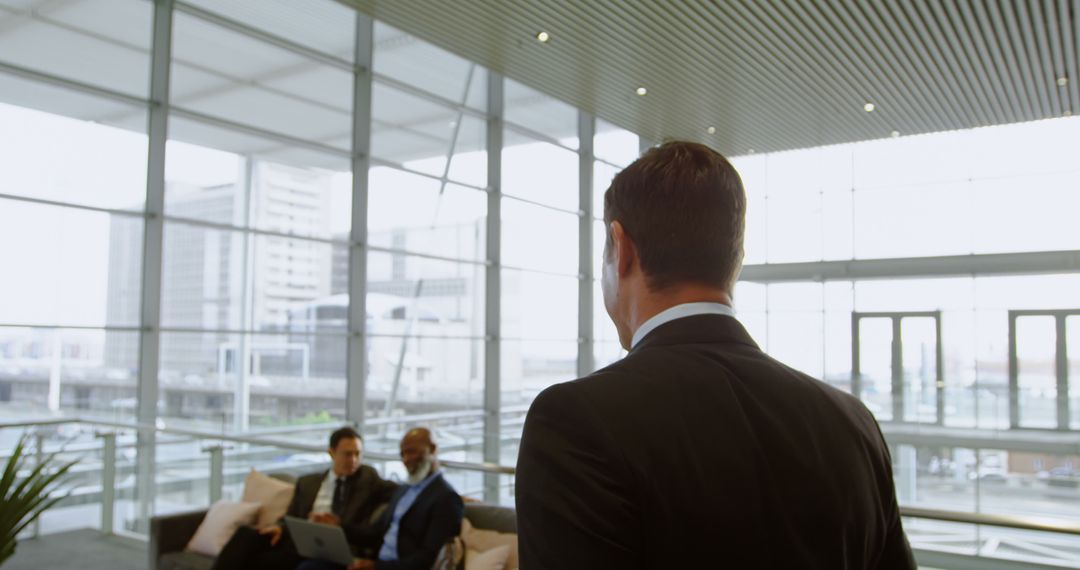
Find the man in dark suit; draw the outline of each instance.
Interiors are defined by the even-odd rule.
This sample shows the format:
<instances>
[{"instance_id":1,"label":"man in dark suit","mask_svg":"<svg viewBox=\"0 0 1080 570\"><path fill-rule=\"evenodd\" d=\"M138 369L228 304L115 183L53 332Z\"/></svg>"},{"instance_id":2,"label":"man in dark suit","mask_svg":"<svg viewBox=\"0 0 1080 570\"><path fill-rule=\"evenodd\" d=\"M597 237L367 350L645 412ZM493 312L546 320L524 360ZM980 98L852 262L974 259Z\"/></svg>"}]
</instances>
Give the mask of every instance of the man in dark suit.
<instances>
[{"instance_id":1,"label":"man in dark suit","mask_svg":"<svg viewBox=\"0 0 1080 570\"><path fill-rule=\"evenodd\" d=\"M397 488L397 484L382 479L372 467L362 464L362 437L351 427L344 427L331 434L329 453L333 462L330 470L299 477L286 515L343 527L347 536L356 536L363 533L378 509L386 505ZM281 521L262 529L241 527L223 549L215 562L214 569L261 568L293 570L302 560Z\"/></svg>"},{"instance_id":2,"label":"man in dark suit","mask_svg":"<svg viewBox=\"0 0 1080 570\"><path fill-rule=\"evenodd\" d=\"M463 499L442 476L436 455L437 446L430 431L424 428L415 428L406 433L400 444L401 458L409 474L407 484L398 489L376 526L359 530L348 538L374 552L373 557L355 561L348 570L430 570L442 550L460 531L464 510ZM341 570L343 566L321 561L309 561L301 565L297 570Z\"/></svg>"},{"instance_id":3,"label":"man in dark suit","mask_svg":"<svg viewBox=\"0 0 1080 570\"><path fill-rule=\"evenodd\" d=\"M859 400L764 355L733 315L731 294L742 260L746 199L740 178L728 161L710 148L695 143L671 142L650 150L615 177L605 195L604 216L607 234L601 278L605 305L628 356L582 379L550 387L537 397L528 413L519 453L516 487L521 568L528 570L595 568L791 568L810 569L915 568L899 515L889 452L875 420Z\"/></svg>"}]
</instances>

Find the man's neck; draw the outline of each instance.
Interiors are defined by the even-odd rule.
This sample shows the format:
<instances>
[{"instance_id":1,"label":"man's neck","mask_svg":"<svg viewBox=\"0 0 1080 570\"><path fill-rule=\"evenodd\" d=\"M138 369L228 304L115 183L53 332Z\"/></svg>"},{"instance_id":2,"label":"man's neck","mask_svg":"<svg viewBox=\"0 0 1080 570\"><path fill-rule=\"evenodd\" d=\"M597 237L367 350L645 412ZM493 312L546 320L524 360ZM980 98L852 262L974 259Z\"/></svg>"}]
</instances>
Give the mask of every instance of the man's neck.
<instances>
[{"instance_id":1,"label":"man's neck","mask_svg":"<svg viewBox=\"0 0 1080 570\"><path fill-rule=\"evenodd\" d=\"M715 288L687 285L669 291L651 292L643 295L641 299L630 307L630 322L631 336L648 320L666 310L679 305L690 303L705 302L718 303L731 306L732 302L727 292Z\"/></svg>"}]
</instances>

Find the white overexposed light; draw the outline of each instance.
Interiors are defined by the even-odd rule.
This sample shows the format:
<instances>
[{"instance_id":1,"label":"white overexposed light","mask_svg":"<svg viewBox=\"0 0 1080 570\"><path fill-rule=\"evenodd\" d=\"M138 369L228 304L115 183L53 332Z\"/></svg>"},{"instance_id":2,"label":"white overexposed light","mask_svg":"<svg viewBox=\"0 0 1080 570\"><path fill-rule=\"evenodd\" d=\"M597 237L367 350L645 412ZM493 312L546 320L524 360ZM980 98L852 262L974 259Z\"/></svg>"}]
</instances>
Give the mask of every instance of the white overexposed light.
<instances>
[{"instance_id":1,"label":"white overexposed light","mask_svg":"<svg viewBox=\"0 0 1080 570\"><path fill-rule=\"evenodd\" d=\"M713 126L708 126L706 130L708 134L710 134L711 135L716 133L716 128Z\"/></svg>"},{"instance_id":2,"label":"white overexposed light","mask_svg":"<svg viewBox=\"0 0 1080 570\"><path fill-rule=\"evenodd\" d=\"M1067 86L1069 81L1068 77L1062 76L1057 79L1057 84L1059 87L1063 87Z\"/></svg>"},{"instance_id":3,"label":"white overexposed light","mask_svg":"<svg viewBox=\"0 0 1080 570\"><path fill-rule=\"evenodd\" d=\"M893 138L897 138L900 136L900 132L896 130L893 130L890 134L891 137Z\"/></svg>"},{"instance_id":4,"label":"white overexposed light","mask_svg":"<svg viewBox=\"0 0 1080 570\"><path fill-rule=\"evenodd\" d=\"M648 92L646 88L642 86L643 87L638 87L635 91L637 95L642 96L643 96L647 95L647 91Z\"/></svg>"},{"instance_id":5,"label":"white overexposed light","mask_svg":"<svg viewBox=\"0 0 1080 570\"><path fill-rule=\"evenodd\" d=\"M547 43L550 39L550 34L545 31L541 31L536 34L536 38L539 42L543 43Z\"/></svg>"},{"instance_id":6,"label":"white overexposed light","mask_svg":"<svg viewBox=\"0 0 1080 570\"><path fill-rule=\"evenodd\" d=\"M863 107L866 112L872 112L874 111L876 107L874 103L868 102Z\"/></svg>"}]
</instances>

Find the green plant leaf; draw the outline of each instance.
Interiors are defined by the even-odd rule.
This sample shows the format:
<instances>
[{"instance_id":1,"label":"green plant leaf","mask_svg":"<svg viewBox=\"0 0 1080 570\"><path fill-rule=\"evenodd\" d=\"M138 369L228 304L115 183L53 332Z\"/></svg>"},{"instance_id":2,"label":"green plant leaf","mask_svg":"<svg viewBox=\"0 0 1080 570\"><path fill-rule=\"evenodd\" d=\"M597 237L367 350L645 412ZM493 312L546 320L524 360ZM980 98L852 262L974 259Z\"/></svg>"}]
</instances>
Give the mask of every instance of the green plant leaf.
<instances>
[{"instance_id":1,"label":"green plant leaf","mask_svg":"<svg viewBox=\"0 0 1080 570\"><path fill-rule=\"evenodd\" d=\"M48 467L49 463L45 462L33 471L19 488L26 486L25 490L11 497L3 503L4 507L0 522L0 532L5 532L15 526L38 505L49 498L49 494L46 489L66 474L77 463L73 461L63 466L54 472L49 474L42 473L43 469Z\"/></svg>"},{"instance_id":2,"label":"green plant leaf","mask_svg":"<svg viewBox=\"0 0 1080 570\"><path fill-rule=\"evenodd\" d=\"M23 454L26 437L24 433L18 441L12 454L9 458L2 478L0 478L0 501L6 498L11 487L14 482L18 472L21 467L21 459Z\"/></svg>"}]
</instances>

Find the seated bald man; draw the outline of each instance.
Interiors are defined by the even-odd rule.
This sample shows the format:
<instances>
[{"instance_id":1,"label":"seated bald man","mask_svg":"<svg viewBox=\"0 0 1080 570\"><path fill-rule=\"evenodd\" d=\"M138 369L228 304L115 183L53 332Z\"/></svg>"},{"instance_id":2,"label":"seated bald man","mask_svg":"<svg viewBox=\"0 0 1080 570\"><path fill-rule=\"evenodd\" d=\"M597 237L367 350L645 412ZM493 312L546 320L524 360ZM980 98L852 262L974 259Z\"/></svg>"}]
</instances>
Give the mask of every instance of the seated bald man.
<instances>
[{"instance_id":1,"label":"seated bald man","mask_svg":"<svg viewBox=\"0 0 1080 570\"><path fill-rule=\"evenodd\" d=\"M407 484L400 487L377 523L361 533L349 536L349 542L376 553L374 559L357 559L348 570L430 570L443 547L459 534L464 512L463 500L453 487L443 478L437 458L437 446L430 431L424 428L415 428L404 434L400 444L400 455L409 475ZM322 561L309 561L299 565L298 570L341 570L344 566Z\"/></svg>"}]
</instances>

